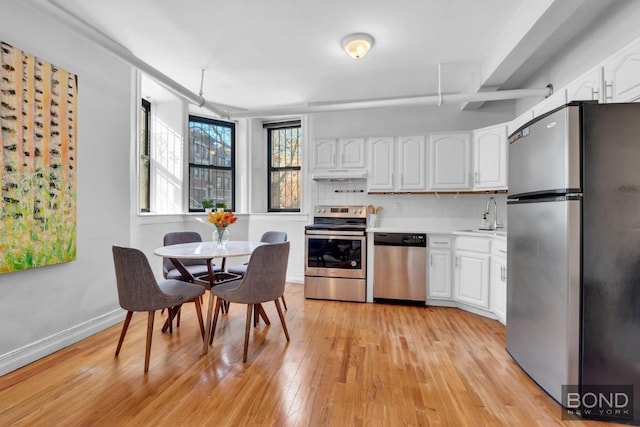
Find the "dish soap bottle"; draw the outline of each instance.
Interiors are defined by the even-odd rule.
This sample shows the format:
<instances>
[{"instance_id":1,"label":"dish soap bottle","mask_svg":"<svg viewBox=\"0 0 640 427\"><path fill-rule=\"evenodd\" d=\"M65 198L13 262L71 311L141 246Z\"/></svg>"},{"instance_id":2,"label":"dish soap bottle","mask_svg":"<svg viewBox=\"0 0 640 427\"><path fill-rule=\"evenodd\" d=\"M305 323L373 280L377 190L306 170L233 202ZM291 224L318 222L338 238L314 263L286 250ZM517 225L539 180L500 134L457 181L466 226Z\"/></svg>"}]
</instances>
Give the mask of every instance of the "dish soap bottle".
<instances>
[{"instance_id":1,"label":"dish soap bottle","mask_svg":"<svg viewBox=\"0 0 640 427\"><path fill-rule=\"evenodd\" d=\"M480 224L480 229L487 229L489 228L489 224L486 213L485 212L482 216L481 225Z\"/></svg>"}]
</instances>

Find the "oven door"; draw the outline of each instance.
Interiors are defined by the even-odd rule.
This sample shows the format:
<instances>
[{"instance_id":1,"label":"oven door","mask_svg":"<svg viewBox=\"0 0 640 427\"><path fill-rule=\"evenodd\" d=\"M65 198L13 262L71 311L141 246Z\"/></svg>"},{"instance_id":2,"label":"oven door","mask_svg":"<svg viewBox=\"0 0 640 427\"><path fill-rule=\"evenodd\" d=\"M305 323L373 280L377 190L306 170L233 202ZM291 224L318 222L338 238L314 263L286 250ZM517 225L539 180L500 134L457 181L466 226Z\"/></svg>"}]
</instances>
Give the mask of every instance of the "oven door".
<instances>
[{"instance_id":1,"label":"oven door","mask_svg":"<svg viewBox=\"0 0 640 427\"><path fill-rule=\"evenodd\" d=\"M357 235L349 235L345 233L315 230L306 234L305 245L305 275L310 276L344 278L357 278L362 279L366 278L366 236L361 233Z\"/></svg>"}]
</instances>

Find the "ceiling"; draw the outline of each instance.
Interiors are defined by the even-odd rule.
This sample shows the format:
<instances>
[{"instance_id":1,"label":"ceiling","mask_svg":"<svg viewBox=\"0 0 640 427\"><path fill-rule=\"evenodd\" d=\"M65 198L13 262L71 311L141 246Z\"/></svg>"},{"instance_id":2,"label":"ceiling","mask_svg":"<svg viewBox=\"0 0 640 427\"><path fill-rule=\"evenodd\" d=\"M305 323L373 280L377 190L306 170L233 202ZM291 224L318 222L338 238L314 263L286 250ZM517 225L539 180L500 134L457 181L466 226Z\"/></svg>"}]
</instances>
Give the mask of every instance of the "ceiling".
<instances>
[{"instance_id":1,"label":"ceiling","mask_svg":"<svg viewBox=\"0 0 640 427\"><path fill-rule=\"evenodd\" d=\"M440 89L443 94L517 88L567 43L614 4L615 0L327 0L320 1L280 0L261 1L175 0L47 0L47 6L66 21L82 21L81 28L91 28L124 47L147 64L194 93L200 93L209 102L231 108L266 111L283 106L388 98L396 99L438 93L440 68ZM368 55L360 60L351 59L341 48L341 39L352 32L366 32L373 36L375 43ZM148 86L146 96L163 96ZM466 109L478 108L481 103L463 105Z\"/></svg>"}]
</instances>

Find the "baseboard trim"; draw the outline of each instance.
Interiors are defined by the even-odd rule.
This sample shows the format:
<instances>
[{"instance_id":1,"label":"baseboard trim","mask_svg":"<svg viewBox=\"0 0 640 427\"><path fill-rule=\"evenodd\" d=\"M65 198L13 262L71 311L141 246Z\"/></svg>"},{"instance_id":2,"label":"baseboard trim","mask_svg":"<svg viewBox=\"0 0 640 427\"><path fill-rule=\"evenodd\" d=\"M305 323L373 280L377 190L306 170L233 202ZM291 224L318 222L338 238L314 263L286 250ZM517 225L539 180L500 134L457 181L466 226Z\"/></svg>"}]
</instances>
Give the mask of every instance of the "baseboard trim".
<instances>
[{"instance_id":1,"label":"baseboard trim","mask_svg":"<svg viewBox=\"0 0 640 427\"><path fill-rule=\"evenodd\" d=\"M14 350L4 354L0 355L0 376L4 375L29 364L92 335L118 323L123 321L125 313L121 308L117 309L80 324Z\"/></svg>"},{"instance_id":2,"label":"baseboard trim","mask_svg":"<svg viewBox=\"0 0 640 427\"><path fill-rule=\"evenodd\" d=\"M288 275L286 279L287 282L295 283L299 284L303 284L304 282L304 275Z\"/></svg>"}]
</instances>

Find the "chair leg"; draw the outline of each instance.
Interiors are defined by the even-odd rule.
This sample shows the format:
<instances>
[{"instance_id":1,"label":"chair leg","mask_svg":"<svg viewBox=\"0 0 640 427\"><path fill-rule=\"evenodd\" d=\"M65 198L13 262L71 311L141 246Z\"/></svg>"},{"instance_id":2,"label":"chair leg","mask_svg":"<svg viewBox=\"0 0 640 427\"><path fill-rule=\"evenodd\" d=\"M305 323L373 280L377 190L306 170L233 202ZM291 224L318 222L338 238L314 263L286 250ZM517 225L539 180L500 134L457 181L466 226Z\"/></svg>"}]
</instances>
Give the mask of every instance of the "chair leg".
<instances>
[{"instance_id":1,"label":"chair leg","mask_svg":"<svg viewBox=\"0 0 640 427\"><path fill-rule=\"evenodd\" d=\"M282 295L281 298L281 300L285 310L289 310L288 309L284 295Z\"/></svg>"},{"instance_id":2,"label":"chair leg","mask_svg":"<svg viewBox=\"0 0 640 427\"><path fill-rule=\"evenodd\" d=\"M285 321L278 299L277 298L274 302L276 306L277 311L280 318L281 322L287 341L291 341L290 340L287 327Z\"/></svg>"},{"instance_id":3,"label":"chair leg","mask_svg":"<svg viewBox=\"0 0 640 427\"><path fill-rule=\"evenodd\" d=\"M178 327L180 326L181 314L181 307L180 305L177 309L177 318L176 327Z\"/></svg>"},{"instance_id":4,"label":"chair leg","mask_svg":"<svg viewBox=\"0 0 640 427\"><path fill-rule=\"evenodd\" d=\"M243 361L245 364L247 360L248 348L248 344L251 326L251 319L253 312L254 304L248 304L247 307L247 313L245 331L244 349L243 354Z\"/></svg>"},{"instance_id":5,"label":"chair leg","mask_svg":"<svg viewBox=\"0 0 640 427\"><path fill-rule=\"evenodd\" d=\"M206 327L205 337L203 341L203 347L202 354L205 355L208 353L208 349L211 333L212 317L213 305L213 301L214 295L211 293L209 293L209 298L207 314Z\"/></svg>"},{"instance_id":6,"label":"chair leg","mask_svg":"<svg viewBox=\"0 0 640 427\"><path fill-rule=\"evenodd\" d=\"M204 341L205 334L204 323L201 308L201 303L200 298L202 297L197 297L194 301L196 312L198 319L199 324L202 337Z\"/></svg>"},{"instance_id":7,"label":"chair leg","mask_svg":"<svg viewBox=\"0 0 640 427\"><path fill-rule=\"evenodd\" d=\"M133 313L132 311L128 311L125 319L121 333L117 347L115 354L115 356L118 356L126 334L129 325L132 317Z\"/></svg>"},{"instance_id":8,"label":"chair leg","mask_svg":"<svg viewBox=\"0 0 640 427\"><path fill-rule=\"evenodd\" d=\"M216 327L219 314L222 308L223 304L222 300L218 297L216 297L216 303L214 311L214 315L211 327L211 331L209 340L209 344L212 344L213 339L215 332ZM213 293L212 296L213 298Z\"/></svg>"},{"instance_id":9,"label":"chair leg","mask_svg":"<svg viewBox=\"0 0 640 427\"><path fill-rule=\"evenodd\" d=\"M149 364L151 347L154 319L155 311L148 311L148 318L147 337L146 342L145 361L145 365L144 372L147 373L149 369Z\"/></svg>"}]
</instances>

